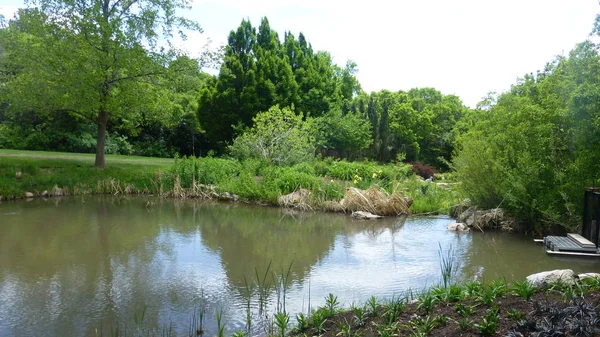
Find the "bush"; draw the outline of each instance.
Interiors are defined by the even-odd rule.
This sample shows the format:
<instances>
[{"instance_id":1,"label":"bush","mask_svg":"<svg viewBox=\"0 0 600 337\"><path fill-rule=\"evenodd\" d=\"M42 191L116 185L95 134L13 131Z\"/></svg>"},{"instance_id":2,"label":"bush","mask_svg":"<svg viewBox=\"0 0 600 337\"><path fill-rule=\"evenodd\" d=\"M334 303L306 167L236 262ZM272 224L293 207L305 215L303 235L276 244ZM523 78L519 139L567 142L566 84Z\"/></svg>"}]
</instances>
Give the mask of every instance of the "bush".
<instances>
[{"instance_id":1,"label":"bush","mask_svg":"<svg viewBox=\"0 0 600 337\"><path fill-rule=\"evenodd\" d=\"M412 170L416 175L420 176L425 179L428 179L434 176L437 172L434 167L433 167L429 164L424 164L421 162L417 161L412 163Z\"/></svg>"},{"instance_id":2,"label":"bush","mask_svg":"<svg viewBox=\"0 0 600 337\"><path fill-rule=\"evenodd\" d=\"M306 123L302 121L302 116L296 114L288 108L280 109L277 105L265 112L258 113L253 120L254 124L252 128L248 130L234 140L233 145L229 147L230 154L239 160L252 159L265 159L277 165L283 165L288 166L314 159L315 146L311 131Z\"/></svg>"}]
</instances>

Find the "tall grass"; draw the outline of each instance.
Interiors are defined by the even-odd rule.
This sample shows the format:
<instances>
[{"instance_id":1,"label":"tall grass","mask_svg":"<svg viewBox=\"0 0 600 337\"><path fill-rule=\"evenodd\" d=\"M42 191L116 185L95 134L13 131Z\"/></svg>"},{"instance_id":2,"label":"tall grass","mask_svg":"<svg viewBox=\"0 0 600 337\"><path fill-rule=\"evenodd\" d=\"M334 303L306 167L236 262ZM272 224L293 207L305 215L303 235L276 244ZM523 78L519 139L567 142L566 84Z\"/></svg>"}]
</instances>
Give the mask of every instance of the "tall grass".
<instances>
[{"instance_id":1,"label":"tall grass","mask_svg":"<svg viewBox=\"0 0 600 337\"><path fill-rule=\"evenodd\" d=\"M440 188L433 183L421 181L414 177L410 165L400 164L383 165L371 162L349 162L342 160L325 159L302 163L289 167L273 166L261 160L240 161L229 159L208 157L204 158L187 157L175 158L170 165L163 159L137 157L131 160L121 157L107 160L107 169L99 170L93 168L93 157L61 155L54 154L51 159L10 155L0 159L0 194L4 199L24 197L26 191L38 196L45 190L51 195L110 194L129 194L142 193L178 197L191 197L212 198L221 193L227 192L238 195L242 200L273 204L278 204L278 197L302 189L310 192L310 209L341 210L339 203L348 188L353 187L364 190L375 187L390 193L396 192L413 198L412 213L449 213L451 207L459 202L460 198L456 191Z\"/></svg>"},{"instance_id":2,"label":"tall grass","mask_svg":"<svg viewBox=\"0 0 600 337\"><path fill-rule=\"evenodd\" d=\"M440 270L442 279L442 283L444 288L448 288L452 283L454 281L454 277L456 273L456 269L457 267L455 259L455 255L452 246L444 253L441 244L439 244L438 254L440 258Z\"/></svg>"}]
</instances>

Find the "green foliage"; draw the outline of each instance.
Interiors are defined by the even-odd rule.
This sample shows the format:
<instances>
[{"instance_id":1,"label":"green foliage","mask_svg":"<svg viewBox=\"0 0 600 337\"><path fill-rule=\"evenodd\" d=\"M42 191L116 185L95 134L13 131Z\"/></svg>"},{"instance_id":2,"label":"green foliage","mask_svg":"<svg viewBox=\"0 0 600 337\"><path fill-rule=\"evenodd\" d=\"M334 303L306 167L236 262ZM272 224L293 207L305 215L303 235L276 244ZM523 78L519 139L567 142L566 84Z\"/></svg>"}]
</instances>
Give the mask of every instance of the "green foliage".
<instances>
[{"instance_id":1,"label":"green foliage","mask_svg":"<svg viewBox=\"0 0 600 337\"><path fill-rule=\"evenodd\" d=\"M380 305L380 304L378 300L375 296L370 296L366 303L367 311L367 312L372 315L377 315L377 311Z\"/></svg>"},{"instance_id":2,"label":"green foliage","mask_svg":"<svg viewBox=\"0 0 600 337\"><path fill-rule=\"evenodd\" d=\"M516 281L512 283L512 293L521 297L527 301L529 301L535 292L536 290L534 286L529 282L525 280L523 281Z\"/></svg>"},{"instance_id":3,"label":"green foliage","mask_svg":"<svg viewBox=\"0 0 600 337\"><path fill-rule=\"evenodd\" d=\"M306 124L302 121L302 117L294 113L291 109L287 108L280 109L277 105L264 112L258 113L253 119L253 127L242 134L235 139L233 144L229 149L232 155L241 160L249 158L267 160L277 165L291 165L311 160L314 156L314 144L311 132Z\"/></svg>"},{"instance_id":4,"label":"green foliage","mask_svg":"<svg viewBox=\"0 0 600 337\"><path fill-rule=\"evenodd\" d=\"M421 317L420 316L410 321L410 325L419 332L424 335L426 335L432 332L433 330L437 325L437 319L429 315L428 314L425 318Z\"/></svg>"},{"instance_id":5,"label":"green foliage","mask_svg":"<svg viewBox=\"0 0 600 337\"><path fill-rule=\"evenodd\" d=\"M598 185L600 162L598 123L600 102L597 98L600 94L600 58L597 45L587 41L577 45L566 57L558 57L535 75L527 74L507 92L491 99L492 104L483 105L479 110L471 111L458 129L469 130L460 136L457 144L459 149L453 159L454 168L465 192L474 203L487 208L501 206L519 218L524 230L548 231L556 224L572 231L581 221L584 187Z\"/></svg>"},{"instance_id":6,"label":"green foliage","mask_svg":"<svg viewBox=\"0 0 600 337\"><path fill-rule=\"evenodd\" d=\"M277 326L278 330L278 336L281 337L285 337L287 332L289 328L289 323L290 317L288 313L284 312L279 312L275 314L274 313L275 325Z\"/></svg>"},{"instance_id":7,"label":"green foliage","mask_svg":"<svg viewBox=\"0 0 600 337\"><path fill-rule=\"evenodd\" d=\"M417 309L422 311L426 314L430 314L432 311L434 307L438 302L438 298L431 291L427 291L420 296L418 298Z\"/></svg>"},{"instance_id":8,"label":"green foliage","mask_svg":"<svg viewBox=\"0 0 600 337\"><path fill-rule=\"evenodd\" d=\"M309 323L307 317L302 313L301 313L296 316L296 318L297 324L295 330L299 332L302 332L308 329L308 325Z\"/></svg>"},{"instance_id":9,"label":"green foliage","mask_svg":"<svg viewBox=\"0 0 600 337\"><path fill-rule=\"evenodd\" d=\"M474 326L477 330L482 336L489 336L494 335L498 327L499 321L498 309L491 308L487 310L485 315L482 320L479 324L474 324Z\"/></svg>"},{"instance_id":10,"label":"green foliage","mask_svg":"<svg viewBox=\"0 0 600 337\"><path fill-rule=\"evenodd\" d=\"M91 1L86 7L72 1L54 0L43 0L35 2L27 2L29 8L19 10L18 15L0 34L0 44L5 52L0 60L3 88L3 103L9 113L16 114L28 111L69 114L98 126L96 167L104 167L105 133L110 122L118 127L131 128L131 121L138 120L146 109L152 110L153 105L171 101L161 99L158 88L150 84L150 80L162 79L167 71L164 65L176 55L167 52L159 45L171 39L173 29L184 30L201 30L197 24L177 16L178 10L188 8L185 0L140 1L134 7L117 1Z\"/></svg>"},{"instance_id":11,"label":"green foliage","mask_svg":"<svg viewBox=\"0 0 600 337\"><path fill-rule=\"evenodd\" d=\"M473 306L467 306L461 303L460 303L455 306L455 311L462 317L466 318L474 314L476 310L477 309Z\"/></svg>"},{"instance_id":12,"label":"green foliage","mask_svg":"<svg viewBox=\"0 0 600 337\"><path fill-rule=\"evenodd\" d=\"M336 314L339 304L337 296L336 296L331 293L330 293L326 296L325 300L326 302L324 307L329 317L331 317Z\"/></svg>"},{"instance_id":13,"label":"green foliage","mask_svg":"<svg viewBox=\"0 0 600 337\"><path fill-rule=\"evenodd\" d=\"M522 319L527 315L517 309L512 309L506 312L506 313L508 317L515 321L518 321Z\"/></svg>"},{"instance_id":14,"label":"green foliage","mask_svg":"<svg viewBox=\"0 0 600 337\"><path fill-rule=\"evenodd\" d=\"M2 156L0 163L0 195L6 198L11 197L22 197L26 191L38 194L45 190L50 191L56 186L64 190L65 194L79 194L124 193L127 189L131 193L156 192L160 186L154 178L160 171L168 169L173 160L156 159L137 157L127 157L112 155L107 156L108 161L114 166L103 170L93 170L94 155L71 154L67 155L63 153L17 151L1 150L5 154L17 154L22 156ZM16 172L21 172L21 178L16 178Z\"/></svg>"},{"instance_id":15,"label":"green foliage","mask_svg":"<svg viewBox=\"0 0 600 337\"><path fill-rule=\"evenodd\" d=\"M357 114L350 112L344 115L340 109L330 111L322 116L317 118L312 121L313 126L316 130L317 136L317 145L323 149L336 149L342 151L359 151L368 147L372 142L369 122Z\"/></svg>"},{"instance_id":16,"label":"green foliage","mask_svg":"<svg viewBox=\"0 0 600 337\"><path fill-rule=\"evenodd\" d=\"M311 322L314 329L317 334L321 334L325 332L325 323L328 321L329 315L328 311L324 310L321 307L321 309L314 311L311 316Z\"/></svg>"},{"instance_id":17,"label":"green foliage","mask_svg":"<svg viewBox=\"0 0 600 337\"><path fill-rule=\"evenodd\" d=\"M473 327L474 323L474 322L467 317L464 316L462 317L456 321L457 325L459 326L461 330L467 331L471 329Z\"/></svg>"},{"instance_id":18,"label":"green foliage","mask_svg":"<svg viewBox=\"0 0 600 337\"><path fill-rule=\"evenodd\" d=\"M394 296L383 305L383 309L384 311L382 317L390 324L396 321L401 313L406 309L406 304L403 298L396 297Z\"/></svg>"}]
</instances>

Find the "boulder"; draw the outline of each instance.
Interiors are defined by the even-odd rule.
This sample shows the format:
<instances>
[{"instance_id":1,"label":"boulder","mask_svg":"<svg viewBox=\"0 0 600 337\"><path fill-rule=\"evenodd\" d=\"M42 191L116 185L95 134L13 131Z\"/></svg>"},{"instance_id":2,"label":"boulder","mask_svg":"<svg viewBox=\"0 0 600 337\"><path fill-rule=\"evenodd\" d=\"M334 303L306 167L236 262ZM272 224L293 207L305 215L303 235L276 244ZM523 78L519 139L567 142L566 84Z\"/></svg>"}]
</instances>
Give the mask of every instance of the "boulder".
<instances>
[{"instance_id":1,"label":"boulder","mask_svg":"<svg viewBox=\"0 0 600 337\"><path fill-rule=\"evenodd\" d=\"M581 273L583 274L578 274L578 278L582 280L585 279L593 278L600 279L600 273Z\"/></svg>"},{"instance_id":2,"label":"boulder","mask_svg":"<svg viewBox=\"0 0 600 337\"><path fill-rule=\"evenodd\" d=\"M34 198L35 196L33 193L29 192L25 192L25 197L28 198Z\"/></svg>"},{"instance_id":3,"label":"boulder","mask_svg":"<svg viewBox=\"0 0 600 337\"><path fill-rule=\"evenodd\" d=\"M382 216L373 214L369 212L361 211L354 211L356 212L352 212L352 214L350 216L355 219L369 220L380 219L384 217Z\"/></svg>"},{"instance_id":4,"label":"boulder","mask_svg":"<svg viewBox=\"0 0 600 337\"><path fill-rule=\"evenodd\" d=\"M239 197L238 196L234 194L230 194L229 192L223 192L225 193L221 193L218 197L218 200L222 201L233 202L238 201Z\"/></svg>"},{"instance_id":5,"label":"boulder","mask_svg":"<svg viewBox=\"0 0 600 337\"><path fill-rule=\"evenodd\" d=\"M538 273L527 276L527 281L537 288L541 288L546 286L551 283L558 282L559 280L568 284L574 283L576 276L572 270L568 269L564 269L562 270L555 270L543 272Z\"/></svg>"},{"instance_id":6,"label":"boulder","mask_svg":"<svg viewBox=\"0 0 600 337\"><path fill-rule=\"evenodd\" d=\"M514 227L515 223L514 219L506 215L503 209L497 208L486 210L479 210L475 207L471 207L459 215L456 222L463 222L469 227L475 227L482 230L488 228L499 229L505 231L512 231Z\"/></svg>"},{"instance_id":7,"label":"boulder","mask_svg":"<svg viewBox=\"0 0 600 337\"><path fill-rule=\"evenodd\" d=\"M476 210L476 207L470 207L459 215L457 218L458 222L463 223L465 223L467 219L471 217Z\"/></svg>"},{"instance_id":8,"label":"boulder","mask_svg":"<svg viewBox=\"0 0 600 337\"><path fill-rule=\"evenodd\" d=\"M46 190L45 190L41 193L41 197L46 198L49 196L49 192Z\"/></svg>"},{"instance_id":9,"label":"boulder","mask_svg":"<svg viewBox=\"0 0 600 337\"><path fill-rule=\"evenodd\" d=\"M459 223L455 222L456 223L450 223L447 227L447 229L451 231L462 232L469 232L470 230L470 228L463 223Z\"/></svg>"}]
</instances>

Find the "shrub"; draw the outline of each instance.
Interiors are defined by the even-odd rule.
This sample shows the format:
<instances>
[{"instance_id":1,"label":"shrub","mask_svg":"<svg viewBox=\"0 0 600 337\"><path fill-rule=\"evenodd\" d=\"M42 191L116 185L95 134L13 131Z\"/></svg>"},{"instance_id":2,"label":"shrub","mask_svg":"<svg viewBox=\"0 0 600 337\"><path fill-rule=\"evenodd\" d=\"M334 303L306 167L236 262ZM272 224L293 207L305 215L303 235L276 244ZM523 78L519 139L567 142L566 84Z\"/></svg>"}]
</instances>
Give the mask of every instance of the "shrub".
<instances>
[{"instance_id":1,"label":"shrub","mask_svg":"<svg viewBox=\"0 0 600 337\"><path fill-rule=\"evenodd\" d=\"M433 167L429 164L424 164L421 162L417 161L412 163L412 170L416 175L420 176L425 179L428 179L434 176L437 172L434 167Z\"/></svg>"}]
</instances>

